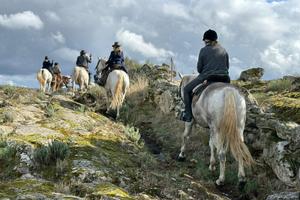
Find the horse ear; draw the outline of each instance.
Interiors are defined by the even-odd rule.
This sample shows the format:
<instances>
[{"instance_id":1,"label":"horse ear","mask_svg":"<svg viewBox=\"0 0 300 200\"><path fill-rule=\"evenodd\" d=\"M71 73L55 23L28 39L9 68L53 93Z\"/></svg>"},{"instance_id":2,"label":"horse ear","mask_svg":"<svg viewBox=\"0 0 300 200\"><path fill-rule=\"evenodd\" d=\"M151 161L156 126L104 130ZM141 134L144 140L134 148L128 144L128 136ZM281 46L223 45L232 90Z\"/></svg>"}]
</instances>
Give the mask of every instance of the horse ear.
<instances>
[{"instance_id":1,"label":"horse ear","mask_svg":"<svg viewBox=\"0 0 300 200\"><path fill-rule=\"evenodd\" d=\"M183 80L183 76L179 71L178 74L181 80L182 78Z\"/></svg>"},{"instance_id":2,"label":"horse ear","mask_svg":"<svg viewBox=\"0 0 300 200\"><path fill-rule=\"evenodd\" d=\"M98 57L98 61L99 60L102 58Z\"/></svg>"}]
</instances>

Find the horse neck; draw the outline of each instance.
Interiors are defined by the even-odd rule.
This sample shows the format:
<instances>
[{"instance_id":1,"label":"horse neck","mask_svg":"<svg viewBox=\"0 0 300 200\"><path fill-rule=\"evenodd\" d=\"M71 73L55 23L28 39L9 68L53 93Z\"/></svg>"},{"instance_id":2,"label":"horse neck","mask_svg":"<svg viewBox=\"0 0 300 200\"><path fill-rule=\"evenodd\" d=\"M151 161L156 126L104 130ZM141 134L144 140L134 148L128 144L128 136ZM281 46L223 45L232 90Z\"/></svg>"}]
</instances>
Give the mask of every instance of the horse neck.
<instances>
[{"instance_id":1,"label":"horse neck","mask_svg":"<svg viewBox=\"0 0 300 200\"><path fill-rule=\"evenodd\" d=\"M105 67L104 61L100 59L100 61L99 59L96 67L97 71L97 73L100 73Z\"/></svg>"}]
</instances>

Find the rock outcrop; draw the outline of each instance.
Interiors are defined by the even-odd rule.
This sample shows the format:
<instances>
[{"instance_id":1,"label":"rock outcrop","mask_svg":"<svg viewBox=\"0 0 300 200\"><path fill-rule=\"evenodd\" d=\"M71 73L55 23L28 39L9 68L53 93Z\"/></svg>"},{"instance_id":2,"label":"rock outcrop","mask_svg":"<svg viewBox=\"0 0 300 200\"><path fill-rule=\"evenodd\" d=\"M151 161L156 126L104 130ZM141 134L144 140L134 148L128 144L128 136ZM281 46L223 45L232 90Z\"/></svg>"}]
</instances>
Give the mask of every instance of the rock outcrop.
<instances>
[{"instance_id":1,"label":"rock outcrop","mask_svg":"<svg viewBox=\"0 0 300 200\"><path fill-rule=\"evenodd\" d=\"M286 185L292 187L296 188L300 186L300 139L300 125L294 122L288 122L280 120L276 115L269 110L265 113L260 107L257 101L247 88L241 88L241 90L245 95L247 103L247 118L245 132L244 131L245 141L255 155L259 162L270 167L279 180ZM164 113L168 113L172 111L179 112L182 107L182 103L178 95L178 83L171 83L168 81L163 81L161 80L150 85L150 91L152 91L154 98L154 102L160 109ZM240 80L254 82L259 81L263 74L263 68L256 68L242 72Z\"/></svg>"},{"instance_id":2,"label":"rock outcrop","mask_svg":"<svg viewBox=\"0 0 300 200\"><path fill-rule=\"evenodd\" d=\"M241 73L240 78L239 76L239 80L244 81L246 81L255 82L260 80L264 73L264 69L262 68L253 68L246 70L242 72Z\"/></svg>"}]
</instances>

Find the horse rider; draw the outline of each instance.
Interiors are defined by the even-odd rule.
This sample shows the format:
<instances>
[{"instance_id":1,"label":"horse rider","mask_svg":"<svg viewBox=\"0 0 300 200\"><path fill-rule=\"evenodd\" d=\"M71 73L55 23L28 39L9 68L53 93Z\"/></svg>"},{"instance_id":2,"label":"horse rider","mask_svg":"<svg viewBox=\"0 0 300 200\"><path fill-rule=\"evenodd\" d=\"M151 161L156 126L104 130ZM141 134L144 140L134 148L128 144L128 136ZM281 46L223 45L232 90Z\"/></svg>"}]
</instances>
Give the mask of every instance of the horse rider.
<instances>
[{"instance_id":1,"label":"horse rider","mask_svg":"<svg viewBox=\"0 0 300 200\"><path fill-rule=\"evenodd\" d=\"M192 93L194 88L200 84L207 84L207 81L210 81L210 77L225 77L226 82L230 82L229 73L229 58L228 54L224 48L219 44L217 40L218 38L217 33L213 30L209 29L204 33L203 38L205 45L200 51L198 59L197 68L199 75L193 80L184 87L184 98L183 96L185 106L185 110L181 113L180 120L188 122L191 122L193 117L192 112L192 105L191 107L192 99Z\"/></svg>"},{"instance_id":2,"label":"horse rider","mask_svg":"<svg viewBox=\"0 0 300 200\"><path fill-rule=\"evenodd\" d=\"M86 52L85 50L81 50L80 52L80 56L77 57L76 65L82 67L86 69L89 75L89 86L91 83L91 74L88 67L88 63L91 63L91 58L92 60L91 56L92 57L90 53L89 57L87 54L86 56Z\"/></svg>"},{"instance_id":3,"label":"horse rider","mask_svg":"<svg viewBox=\"0 0 300 200\"><path fill-rule=\"evenodd\" d=\"M59 63L55 62L53 67L52 70L53 74L56 75L61 75L61 71Z\"/></svg>"},{"instance_id":4,"label":"horse rider","mask_svg":"<svg viewBox=\"0 0 300 200\"><path fill-rule=\"evenodd\" d=\"M47 69L52 75L52 71L53 61L51 63L50 60L49 61L48 56L45 56L45 60L44 58L42 69Z\"/></svg>"},{"instance_id":5,"label":"horse rider","mask_svg":"<svg viewBox=\"0 0 300 200\"><path fill-rule=\"evenodd\" d=\"M110 54L109 58L106 63L106 67L102 70L100 79L98 82L98 84L104 86L108 77L109 73L114 70L119 69L117 70L122 70L127 73L128 73L128 71L125 65L123 52L121 48L121 46L118 42L114 42L113 46L112 44L113 49Z\"/></svg>"},{"instance_id":6,"label":"horse rider","mask_svg":"<svg viewBox=\"0 0 300 200\"><path fill-rule=\"evenodd\" d=\"M52 68L52 73L53 77L52 82L52 88L53 86L58 87L56 86L60 85L60 83L62 79L61 71L59 63L55 62L53 67ZM57 89L56 87L55 89Z\"/></svg>"}]
</instances>

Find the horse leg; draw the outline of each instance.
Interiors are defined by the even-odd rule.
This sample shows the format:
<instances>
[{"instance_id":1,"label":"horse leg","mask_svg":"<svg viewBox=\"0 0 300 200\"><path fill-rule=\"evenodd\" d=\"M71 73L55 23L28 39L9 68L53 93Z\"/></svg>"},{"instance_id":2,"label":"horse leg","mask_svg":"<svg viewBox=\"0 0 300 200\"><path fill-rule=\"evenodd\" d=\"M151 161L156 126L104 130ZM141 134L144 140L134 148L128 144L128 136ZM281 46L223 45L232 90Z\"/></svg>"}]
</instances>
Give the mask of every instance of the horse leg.
<instances>
[{"instance_id":1,"label":"horse leg","mask_svg":"<svg viewBox=\"0 0 300 200\"><path fill-rule=\"evenodd\" d=\"M51 81L47 81L46 85L47 87L47 92L50 93L51 89Z\"/></svg>"},{"instance_id":2,"label":"horse leg","mask_svg":"<svg viewBox=\"0 0 300 200\"><path fill-rule=\"evenodd\" d=\"M216 169L216 165L215 167L216 162L215 157L215 136L213 131L209 131L211 132L210 134L210 138L209 143L211 155L210 156L210 161L209 170L211 171L215 171Z\"/></svg>"},{"instance_id":3,"label":"horse leg","mask_svg":"<svg viewBox=\"0 0 300 200\"><path fill-rule=\"evenodd\" d=\"M239 159L238 162L238 172L239 188L240 190L244 190L243 189L246 183L246 180L244 168L244 163L243 159ZM243 128L239 130L240 134L239 134L243 142L244 140L243 133L243 129L245 128Z\"/></svg>"},{"instance_id":4,"label":"horse leg","mask_svg":"<svg viewBox=\"0 0 300 200\"><path fill-rule=\"evenodd\" d=\"M218 156L220 164L220 172L219 177L216 181L216 184L220 186L220 185L224 185L225 179L225 171L226 155L227 147L225 147L224 141L221 142L220 136L218 132L215 132L216 136L217 144L216 144Z\"/></svg>"},{"instance_id":5,"label":"horse leg","mask_svg":"<svg viewBox=\"0 0 300 200\"><path fill-rule=\"evenodd\" d=\"M185 122L185 128L184 132L182 136L182 142L180 154L178 156L178 160L180 161L184 161L185 159L185 149L186 143L188 139L192 129L193 121L193 120L190 122Z\"/></svg>"}]
</instances>

